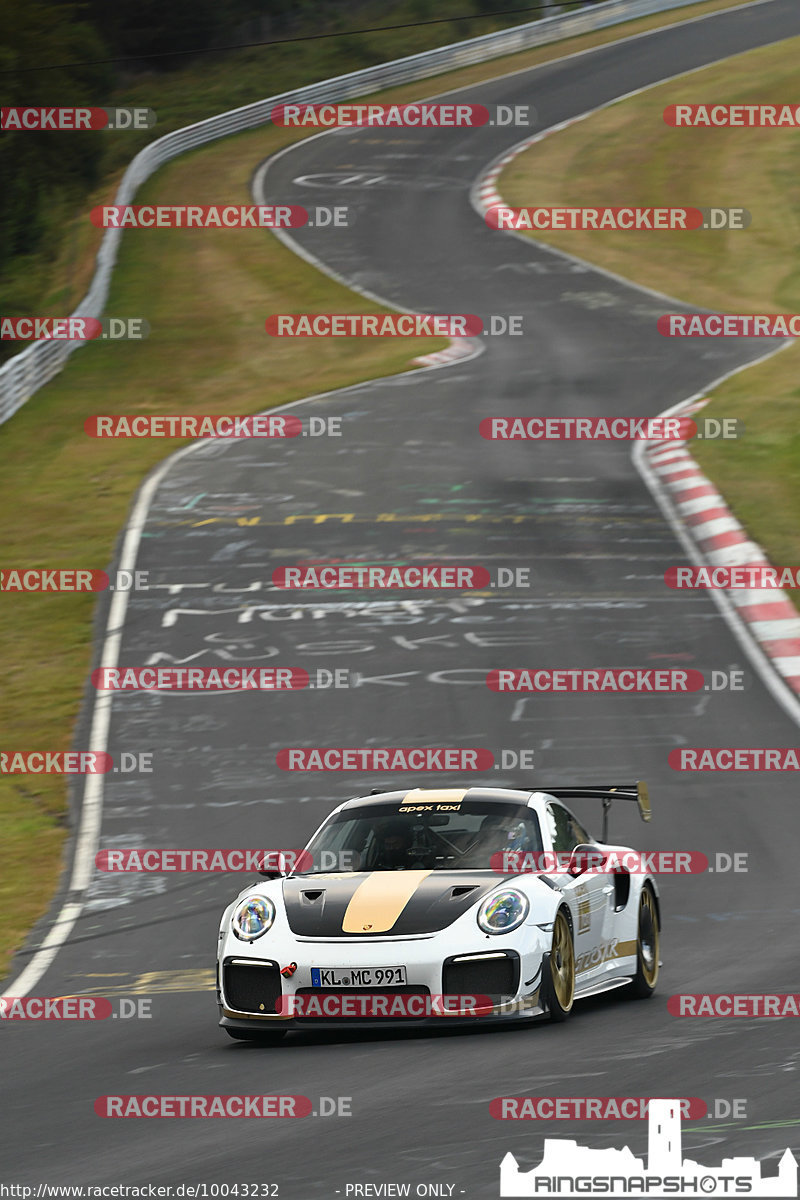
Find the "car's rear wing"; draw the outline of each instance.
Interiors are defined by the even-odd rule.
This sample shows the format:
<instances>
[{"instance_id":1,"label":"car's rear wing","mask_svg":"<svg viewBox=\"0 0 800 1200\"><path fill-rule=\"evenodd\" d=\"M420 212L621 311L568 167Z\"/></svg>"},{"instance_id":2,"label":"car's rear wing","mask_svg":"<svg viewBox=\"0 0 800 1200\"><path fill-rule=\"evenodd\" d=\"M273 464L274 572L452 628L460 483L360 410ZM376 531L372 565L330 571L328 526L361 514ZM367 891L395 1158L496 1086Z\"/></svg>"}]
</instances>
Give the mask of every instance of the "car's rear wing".
<instances>
[{"instance_id":1,"label":"car's rear wing","mask_svg":"<svg viewBox=\"0 0 800 1200\"><path fill-rule=\"evenodd\" d=\"M604 843L608 841L608 813L614 800L625 800L637 802L642 821L649 822L652 816L648 786L643 780L633 784L619 785L607 785L580 787L575 786L559 787L541 787L537 789L561 799L580 798L592 798L601 800L603 807L603 834L602 839Z\"/></svg>"}]
</instances>

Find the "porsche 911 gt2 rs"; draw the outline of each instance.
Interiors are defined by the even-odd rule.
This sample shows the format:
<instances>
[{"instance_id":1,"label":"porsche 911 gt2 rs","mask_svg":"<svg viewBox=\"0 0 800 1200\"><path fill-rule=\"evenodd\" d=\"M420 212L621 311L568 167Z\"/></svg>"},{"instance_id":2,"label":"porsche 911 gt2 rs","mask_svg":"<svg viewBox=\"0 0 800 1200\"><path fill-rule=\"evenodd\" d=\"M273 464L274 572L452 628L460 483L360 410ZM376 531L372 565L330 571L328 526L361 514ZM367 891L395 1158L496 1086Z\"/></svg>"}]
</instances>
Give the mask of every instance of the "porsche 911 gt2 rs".
<instances>
[{"instance_id":1,"label":"porsche 911 gt2 rs","mask_svg":"<svg viewBox=\"0 0 800 1200\"><path fill-rule=\"evenodd\" d=\"M380 792L351 799L338 806L320 826L292 871L262 870L263 879L242 891L223 913L218 940L217 991L221 1025L233 1039L278 1041L288 1030L346 1023L362 1025L520 1020L543 1014L558 1022L567 1019L576 1000L622 986L630 996L646 998L655 990L659 972L660 902L653 875L629 864L636 851L608 843L608 809L615 799L636 801L643 821L651 818L645 784L611 786L561 787L532 791L480 787ZM603 842L594 839L563 802L570 797L600 799L604 813Z\"/></svg>"}]
</instances>

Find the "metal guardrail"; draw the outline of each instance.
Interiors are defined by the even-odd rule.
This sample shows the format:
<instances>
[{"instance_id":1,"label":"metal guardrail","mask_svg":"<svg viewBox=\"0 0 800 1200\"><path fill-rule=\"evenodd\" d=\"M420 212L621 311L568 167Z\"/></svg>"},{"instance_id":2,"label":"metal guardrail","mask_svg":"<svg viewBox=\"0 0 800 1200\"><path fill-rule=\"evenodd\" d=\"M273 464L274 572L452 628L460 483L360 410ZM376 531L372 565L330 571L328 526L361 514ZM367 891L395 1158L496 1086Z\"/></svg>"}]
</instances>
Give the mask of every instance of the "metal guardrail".
<instances>
[{"instance_id":1,"label":"metal guardrail","mask_svg":"<svg viewBox=\"0 0 800 1200\"><path fill-rule=\"evenodd\" d=\"M162 165L183 153L223 137L269 123L271 110L278 104L338 102L490 60L635 18L686 6L697 0L609 0L601 6L581 9L573 13L554 16L382 64L273 96L169 133L149 144L132 159L121 181L114 202L117 206L131 204L138 188ZM0 425L10 418L32 395L60 372L69 356L84 342L43 340L31 344L0 367ZM71 316L79 317L100 317L106 304L122 229L107 229L98 251L94 274L88 291Z\"/></svg>"}]
</instances>

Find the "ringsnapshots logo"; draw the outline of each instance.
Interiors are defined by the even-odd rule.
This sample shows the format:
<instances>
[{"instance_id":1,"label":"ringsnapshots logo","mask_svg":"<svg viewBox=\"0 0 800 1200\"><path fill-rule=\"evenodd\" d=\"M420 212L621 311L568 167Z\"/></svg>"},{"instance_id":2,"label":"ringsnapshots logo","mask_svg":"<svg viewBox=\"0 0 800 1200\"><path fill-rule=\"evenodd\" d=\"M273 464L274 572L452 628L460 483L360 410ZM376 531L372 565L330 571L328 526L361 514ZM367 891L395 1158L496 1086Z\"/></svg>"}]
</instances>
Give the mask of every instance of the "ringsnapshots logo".
<instances>
[{"instance_id":1,"label":"ringsnapshots logo","mask_svg":"<svg viewBox=\"0 0 800 1200\"><path fill-rule=\"evenodd\" d=\"M515 1156L507 1152L500 1165L500 1197L573 1197L577 1195L602 1195L608 1200L644 1195L658 1198L709 1195L727 1196L794 1197L798 1196L798 1171L796 1159L788 1148L779 1160L777 1174L764 1177L760 1160L737 1155L735 1159L724 1159L719 1167L707 1167L683 1157L681 1119L682 1103L680 1099L653 1098L649 1102L647 1159L635 1157L628 1147L595 1149L580 1145L574 1140L544 1139L541 1164L529 1171L521 1171Z\"/></svg>"}]
</instances>

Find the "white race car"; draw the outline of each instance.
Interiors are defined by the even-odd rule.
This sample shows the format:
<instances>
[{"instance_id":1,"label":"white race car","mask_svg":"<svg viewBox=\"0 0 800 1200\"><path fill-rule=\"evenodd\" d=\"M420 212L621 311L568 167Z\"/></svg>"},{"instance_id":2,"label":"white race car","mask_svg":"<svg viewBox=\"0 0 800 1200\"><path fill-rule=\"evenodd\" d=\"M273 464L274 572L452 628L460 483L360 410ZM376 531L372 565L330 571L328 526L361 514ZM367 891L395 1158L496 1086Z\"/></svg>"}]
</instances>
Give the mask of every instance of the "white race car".
<instances>
[{"instance_id":1,"label":"white race car","mask_svg":"<svg viewBox=\"0 0 800 1200\"><path fill-rule=\"evenodd\" d=\"M291 871L262 870L263 880L246 888L223 913L218 940L217 991L222 1026L232 1038L273 1043L291 1029L360 1024L364 1027L522 1019L546 1013L555 1022L567 1019L577 999L625 985L628 995L645 998L654 993L659 971L660 908L656 881L641 867L635 851L607 843L608 808L614 799L636 800L643 820L651 819L646 785L629 786L567 787L532 792L488 787L381 792L355 798L338 806L322 824ZM601 799L604 812L603 842L595 841L562 801L573 796Z\"/></svg>"}]
</instances>

